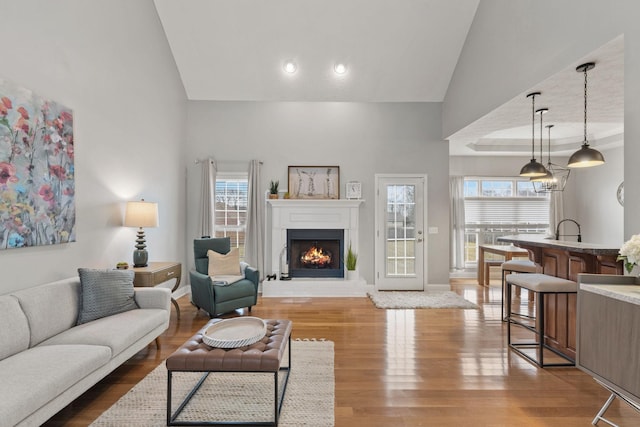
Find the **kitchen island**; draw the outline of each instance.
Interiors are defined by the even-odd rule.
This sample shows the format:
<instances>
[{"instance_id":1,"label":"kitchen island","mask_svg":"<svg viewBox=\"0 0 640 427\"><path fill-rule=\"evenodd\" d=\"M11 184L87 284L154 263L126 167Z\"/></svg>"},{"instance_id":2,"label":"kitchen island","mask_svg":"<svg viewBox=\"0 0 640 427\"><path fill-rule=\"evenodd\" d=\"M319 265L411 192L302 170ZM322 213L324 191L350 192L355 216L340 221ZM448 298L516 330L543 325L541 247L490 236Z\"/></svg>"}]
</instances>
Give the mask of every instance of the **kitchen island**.
<instances>
[{"instance_id":1,"label":"kitchen island","mask_svg":"<svg viewBox=\"0 0 640 427\"><path fill-rule=\"evenodd\" d=\"M623 275L623 266L621 261L616 261L620 249L604 245L549 239L541 235L522 234L499 237L498 241L512 244L528 250L532 260L542 266L544 274L578 282L578 274L584 273ZM576 356L576 326L577 298L575 294L546 295L545 306L545 339L548 345L575 360Z\"/></svg>"},{"instance_id":2,"label":"kitchen island","mask_svg":"<svg viewBox=\"0 0 640 427\"><path fill-rule=\"evenodd\" d=\"M612 424L603 417L614 398L618 397L640 411L640 355L637 350L640 345L640 331L636 326L640 320L640 278L636 276L579 275L578 302L578 330L576 366L589 374L610 391L611 395L593 421L594 426L600 420Z\"/></svg>"}]
</instances>

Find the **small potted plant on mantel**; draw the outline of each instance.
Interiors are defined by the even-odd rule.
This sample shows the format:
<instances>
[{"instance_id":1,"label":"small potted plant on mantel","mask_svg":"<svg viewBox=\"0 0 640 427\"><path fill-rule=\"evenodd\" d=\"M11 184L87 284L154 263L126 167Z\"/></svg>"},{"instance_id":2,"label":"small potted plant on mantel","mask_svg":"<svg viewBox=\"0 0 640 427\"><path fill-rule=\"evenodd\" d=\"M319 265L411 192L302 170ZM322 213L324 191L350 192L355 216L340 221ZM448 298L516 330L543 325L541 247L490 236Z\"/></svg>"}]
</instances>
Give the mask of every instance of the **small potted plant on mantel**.
<instances>
[{"instance_id":1,"label":"small potted plant on mantel","mask_svg":"<svg viewBox=\"0 0 640 427\"><path fill-rule=\"evenodd\" d=\"M270 190L269 199L278 199L278 192L279 182L278 180L274 181L272 180L270 183Z\"/></svg>"},{"instance_id":2,"label":"small potted plant on mantel","mask_svg":"<svg viewBox=\"0 0 640 427\"><path fill-rule=\"evenodd\" d=\"M358 280L358 272L356 271L358 255L352 250L351 244L349 244L346 257L345 264L347 271L347 280Z\"/></svg>"}]
</instances>

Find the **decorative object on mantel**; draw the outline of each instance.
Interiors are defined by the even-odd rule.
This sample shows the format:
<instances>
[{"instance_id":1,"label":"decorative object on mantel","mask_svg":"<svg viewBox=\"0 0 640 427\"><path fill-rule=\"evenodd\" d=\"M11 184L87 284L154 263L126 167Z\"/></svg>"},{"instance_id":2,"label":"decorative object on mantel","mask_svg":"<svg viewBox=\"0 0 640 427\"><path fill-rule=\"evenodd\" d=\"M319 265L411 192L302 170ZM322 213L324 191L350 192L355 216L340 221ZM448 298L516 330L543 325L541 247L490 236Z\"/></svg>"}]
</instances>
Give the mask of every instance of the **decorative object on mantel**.
<instances>
[{"instance_id":1,"label":"decorative object on mantel","mask_svg":"<svg viewBox=\"0 0 640 427\"><path fill-rule=\"evenodd\" d=\"M532 101L532 157L529 163L522 167L519 175L526 177L540 177L546 175L547 171L545 167L535 159L535 97L541 94L540 92L532 92L527 95L527 97L531 97Z\"/></svg>"},{"instance_id":2,"label":"decorative object on mantel","mask_svg":"<svg viewBox=\"0 0 640 427\"><path fill-rule=\"evenodd\" d=\"M0 139L2 146L0 153L0 226L0 249L61 244L75 241L75 183L73 113L71 109L49 99L45 99L29 90L0 78Z\"/></svg>"},{"instance_id":3,"label":"decorative object on mantel","mask_svg":"<svg viewBox=\"0 0 640 427\"><path fill-rule=\"evenodd\" d=\"M361 183L356 181L351 181L346 184L346 198L349 199L360 199L361 197Z\"/></svg>"},{"instance_id":4,"label":"decorative object on mantel","mask_svg":"<svg viewBox=\"0 0 640 427\"><path fill-rule=\"evenodd\" d=\"M440 309L444 308L467 309L478 309L477 305L450 291L374 291L367 294L377 308L390 309Z\"/></svg>"},{"instance_id":5,"label":"decorative object on mantel","mask_svg":"<svg viewBox=\"0 0 640 427\"><path fill-rule=\"evenodd\" d=\"M133 201L127 202L124 225L128 227L139 227L137 234L136 249L133 254L134 267L146 267L148 264L148 253L146 250L146 241L143 227L158 227L158 208L157 203L147 202L143 199L140 201Z\"/></svg>"},{"instance_id":6,"label":"decorative object on mantel","mask_svg":"<svg viewBox=\"0 0 640 427\"><path fill-rule=\"evenodd\" d=\"M279 180L273 181L274 180L270 181L269 198L272 199L278 199L278 194Z\"/></svg>"},{"instance_id":7,"label":"decorative object on mantel","mask_svg":"<svg viewBox=\"0 0 640 427\"><path fill-rule=\"evenodd\" d=\"M296 199L340 199L339 170L339 166L288 166L288 190L291 198Z\"/></svg>"},{"instance_id":8,"label":"decorative object on mantel","mask_svg":"<svg viewBox=\"0 0 640 427\"><path fill-rule=\"evenodd\" d=\"M568 167L573 168L580 168L596 166L606 163L604 157L599 151L589 147L587 136L587 71L593 69L596 63L590 62L581 65L576 68L576 71L584 73L584 136L583 143L580 149L571 155L568 162Z\"/></svg>"},{"instance_id":9,"label":"decorative object on mantel","mask_svg":"<svg viewBox=\"0 0 640 427\"><path fill-rule=\"evenodd\" d=\"M619 255L617 258L618 261L623 260L625 268L630 275L634 267L640 264L640 234L636 234L631 237L628 241L624 243L620 249Z\"/></svg>"}]
</instances>

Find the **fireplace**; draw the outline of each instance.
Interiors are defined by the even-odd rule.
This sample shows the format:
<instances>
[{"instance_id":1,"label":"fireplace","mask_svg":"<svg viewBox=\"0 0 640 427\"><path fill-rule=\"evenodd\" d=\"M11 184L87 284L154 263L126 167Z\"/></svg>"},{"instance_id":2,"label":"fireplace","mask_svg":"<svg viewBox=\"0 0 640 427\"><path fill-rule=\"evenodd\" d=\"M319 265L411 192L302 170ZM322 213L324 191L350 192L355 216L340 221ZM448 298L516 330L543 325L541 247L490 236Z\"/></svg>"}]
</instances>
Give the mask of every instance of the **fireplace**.
<instances>
[{"instance_id":1,"label":"fireplace","mask_svg":"<svg viewBox=\"0 0 640 427\"><path fill-rule=\"evenodd\" d=\"M330 270L323 268L307 268L294 270L292 280L281 280L282 276L291 277L289 269L289 233L299 230L305 232L312 230L316 236L303 235L301 239L317 241L324 245L326 236L318 236L315 232L323 232L328 230L332 233L338 230L337 236L331 236L330 240L342 239L343 243L336 249L328 248L334 260L336 250L342 269L345 249L350 245L357 254L359 239L359 210L364 200L330 199L323 200L305 199L267 199L266 225L266 259L265 272L277 280L264 280L262 284L262 297L308 297L319 296L364 297L372 288L365 279L353 280L345 280L344 270L337 273L332 268L335 277L317 277L318 273L324 275ZM316 277L307 277L314 274Z\"/></svg>"},{"instance_id":2,"label":"fireplace","mask_svg":"<svg viewBox=\"0 0 640 427\"><path fill-rule=\"evenodd\" d=\"M287 234L287 259L289 267L288 271L291 278L322 278L326 277L339 278L344 277L344 230L340 229L288 229Z\"/></svg>"}]
</instances>

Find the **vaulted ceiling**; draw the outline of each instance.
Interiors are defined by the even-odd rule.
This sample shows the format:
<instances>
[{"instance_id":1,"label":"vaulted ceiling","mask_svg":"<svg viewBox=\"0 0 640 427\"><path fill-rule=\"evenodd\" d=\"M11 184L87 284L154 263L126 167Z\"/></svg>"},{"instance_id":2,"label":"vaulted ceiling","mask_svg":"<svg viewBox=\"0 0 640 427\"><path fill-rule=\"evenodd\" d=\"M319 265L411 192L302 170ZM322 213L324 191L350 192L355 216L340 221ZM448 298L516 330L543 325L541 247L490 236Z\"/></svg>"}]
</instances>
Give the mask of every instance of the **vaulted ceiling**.
<instances>
[{"instance_id":1,"label":"vaulted ceiling","mask_svg":"<svg viewBox=\"0 0 640 427\"><path fill-rule=\"evenodd\" d=\"M480 0L232 0L154 0L160 18L189 100L246 101L270 101L425 102L442 102ZM451 155L524 155L531 152L531 103L523 92L507 103L449 138ZM623 123L623 41L621 37L584 59L597 62L596 68L589 72L589 134L592 146L607 148L622 144ZM578 148L583 134L583 95L582 78L572 65L530 90L544 92L536 101L537 106L551 109L544 119L546 123L555 124L552 133L554 152L565 155ZM339 62L347 65L347 72L341 76L334 73L334 65ZM298 68L292 75L283 70L286 61L293 61Z\"/></svg>"}]
</instances>

